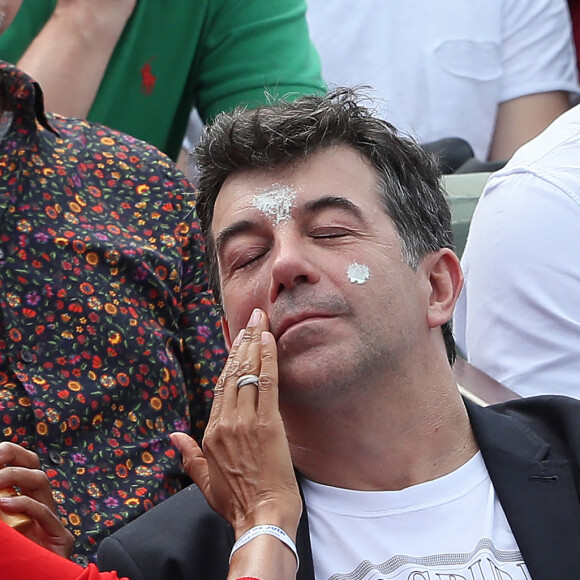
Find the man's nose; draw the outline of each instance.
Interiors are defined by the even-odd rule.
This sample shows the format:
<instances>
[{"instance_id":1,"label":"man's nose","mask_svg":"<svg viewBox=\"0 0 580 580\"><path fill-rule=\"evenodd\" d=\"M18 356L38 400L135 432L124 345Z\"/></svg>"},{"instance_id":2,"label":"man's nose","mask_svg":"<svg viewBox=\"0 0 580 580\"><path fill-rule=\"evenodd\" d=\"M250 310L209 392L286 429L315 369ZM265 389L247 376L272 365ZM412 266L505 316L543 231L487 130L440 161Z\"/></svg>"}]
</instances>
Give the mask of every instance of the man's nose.
<instances>
[{"instance_id":1,"label":"man's nose","mask_svg":"<svg viewBox=\"0 0 580 580\"><path fill-rule=\"evenodd\" d=\"M316 261L316 255L299 236L289 236L277 240L272 256L270 298L273 303L281 292L293 289L296 285L305 283L314 284L320 279L320 269Z\"/></svg>"}]
</instances>

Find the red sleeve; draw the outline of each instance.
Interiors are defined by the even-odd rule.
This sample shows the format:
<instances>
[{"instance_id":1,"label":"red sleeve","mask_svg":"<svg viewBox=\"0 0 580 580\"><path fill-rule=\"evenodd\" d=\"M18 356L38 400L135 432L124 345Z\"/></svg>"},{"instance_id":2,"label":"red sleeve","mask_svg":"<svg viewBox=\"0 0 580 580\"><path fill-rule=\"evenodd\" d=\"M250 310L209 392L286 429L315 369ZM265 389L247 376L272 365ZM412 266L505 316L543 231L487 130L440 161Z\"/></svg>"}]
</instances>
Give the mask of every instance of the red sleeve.
<instances>
[{"instance_id":1,"label":"red sleeve","mask_svg":"<svg viewBox=\"0 0 580 580\"><path fill-rule=\"evenodd\" d=\"M6 580L120 580L115 572L99 572L95 565L91 563L86 569L39 546L0 521L0 578Z\"/></svg>"}]
</instances>

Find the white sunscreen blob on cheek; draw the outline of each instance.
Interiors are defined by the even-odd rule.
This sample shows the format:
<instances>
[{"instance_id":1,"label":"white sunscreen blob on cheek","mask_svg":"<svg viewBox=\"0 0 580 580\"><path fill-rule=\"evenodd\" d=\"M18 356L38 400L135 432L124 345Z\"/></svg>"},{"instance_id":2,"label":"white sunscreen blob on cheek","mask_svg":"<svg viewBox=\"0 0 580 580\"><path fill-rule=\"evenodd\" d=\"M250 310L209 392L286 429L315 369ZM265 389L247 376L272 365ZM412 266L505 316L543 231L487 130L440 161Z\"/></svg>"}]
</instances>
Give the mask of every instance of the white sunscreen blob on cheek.
<instances>
[{"instance_id":1,"label":"white sunscreen blob on cheek","mask_svg":"<svg viewBox=\"0 0 580 580\"><path fill-rule=\"evenodd\" d=\"M292 209L296 195L295 191L289 186L281 184L274 184L273 186L260 192L252 198L252 205L267 216L273 219L274 223L278 224L289 219L291 216Z\"/></svg>"},{"instance_id":2,"label":"white sunscreen blob on cheek","mask_svg":"<svg viewBox=\"0 0 580 580\"><path fill-rule=\"evenodd\" d=\"M363 284L369 279L370 275L370 270L366 265L353 262L347 269L347 275L351 283L356 284Z\"/></svg>"}]
</instances>

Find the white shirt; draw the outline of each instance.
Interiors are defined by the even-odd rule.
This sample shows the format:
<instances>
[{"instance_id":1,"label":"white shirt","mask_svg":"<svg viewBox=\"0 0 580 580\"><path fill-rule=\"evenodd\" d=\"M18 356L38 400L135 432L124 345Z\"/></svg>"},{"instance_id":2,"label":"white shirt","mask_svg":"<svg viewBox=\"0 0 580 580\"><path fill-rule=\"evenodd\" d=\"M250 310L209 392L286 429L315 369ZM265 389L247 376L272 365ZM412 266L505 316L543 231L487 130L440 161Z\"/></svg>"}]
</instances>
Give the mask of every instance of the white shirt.
<instances>
[{"instance_id":1,"label":"white shirt","mask_svg":"<svg viewBox=\"0 0 580 580\"><path fill-rule=\"evenodd\" d=\"M494 580L508 578L515 580L529 580L529 575L510 527L495 492L481 454L477 453L470 461L446 476L399 491L374 492L349 490L325 486L303 479L302 484L309 522L315 576L316 580L394 580L454 579Z\"/></svg>"},{"instance_id":2,"label":"white shirt","mask_svg":"<svg viewBox=\"0 0 580 580\"><path fill-rule=\"evenodd\" d=\"M506 167L490 177L474 213L462 261L465 277L465 284L456 309L455 330L458 345L471 363L523 396L551 393L580 397L580 104L560 117L539 136L519 149Z\"/></svg>"},{"instance_id":3,"label":"white shirt","mask_svg":"<svg viewBox=\"0 0 580 580\"><path fill-rule=\"evenodd\" d=\"M468 141L480 160L487 158L495 125L497 107L502 102L529 94L559 90L578 92L578 84L569 13L565 0L407 0L308 0L307 18L313 41L321 56L323 77L330 86L371 85L383 102L378 113L398 128L417 137L420 142L430 142L446 137L460 137Z\"/></svg>"}]
</instances>

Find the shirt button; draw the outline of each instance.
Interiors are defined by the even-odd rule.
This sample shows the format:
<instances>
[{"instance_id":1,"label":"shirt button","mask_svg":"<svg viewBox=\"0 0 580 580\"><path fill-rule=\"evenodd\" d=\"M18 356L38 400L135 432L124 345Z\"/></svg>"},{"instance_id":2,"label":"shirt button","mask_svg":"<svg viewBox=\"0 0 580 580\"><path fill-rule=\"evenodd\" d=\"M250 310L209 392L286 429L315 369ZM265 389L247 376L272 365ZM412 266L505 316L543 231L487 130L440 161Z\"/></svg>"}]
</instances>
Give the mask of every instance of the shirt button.
<instances>
[{"instance_id":1,"label":"shirt button","mask_svg":"<svg viewBox=\"0 0 580 580\"><path fill-rule=\"evenodd\" d=\"M74 555L72 559L74 562L83 567L87 567L89 563L89 561L87 557L82 555Z\"/></svg>"},{"instance_id":2,"label":"shirt button","mask_svg":"<svg viewBox=\"0 0 580 580\"><path fill-rule=\"evenodd\" d=\"M57 465L61 465L63 461L61 456L57 451L51 450L49 453L49 457L51 461L52 462Z\"/></svg>"},{"instance_id":3,"label":"shirt button","mask_svg":"<svg viewBox=\"0 0 580 580\"><path fill-rule=\"evenodd\" d=\"M22 361L23 362L27 363L31 363L34 359L34 353L26 348L23 348L20 352L20 357Z\"/></svg>"},{"instance_id":4,"label":"shirt button","mask_svg":"<svg viewBox=\"0 0 580 580\"><path fill-rule=\"evenodd\" d=\"M30 363L34 361L34 353L28 349L22 349L21 353L20 351L20 356L21 360L25 363Z\"/></svg>"}]
</instances>

